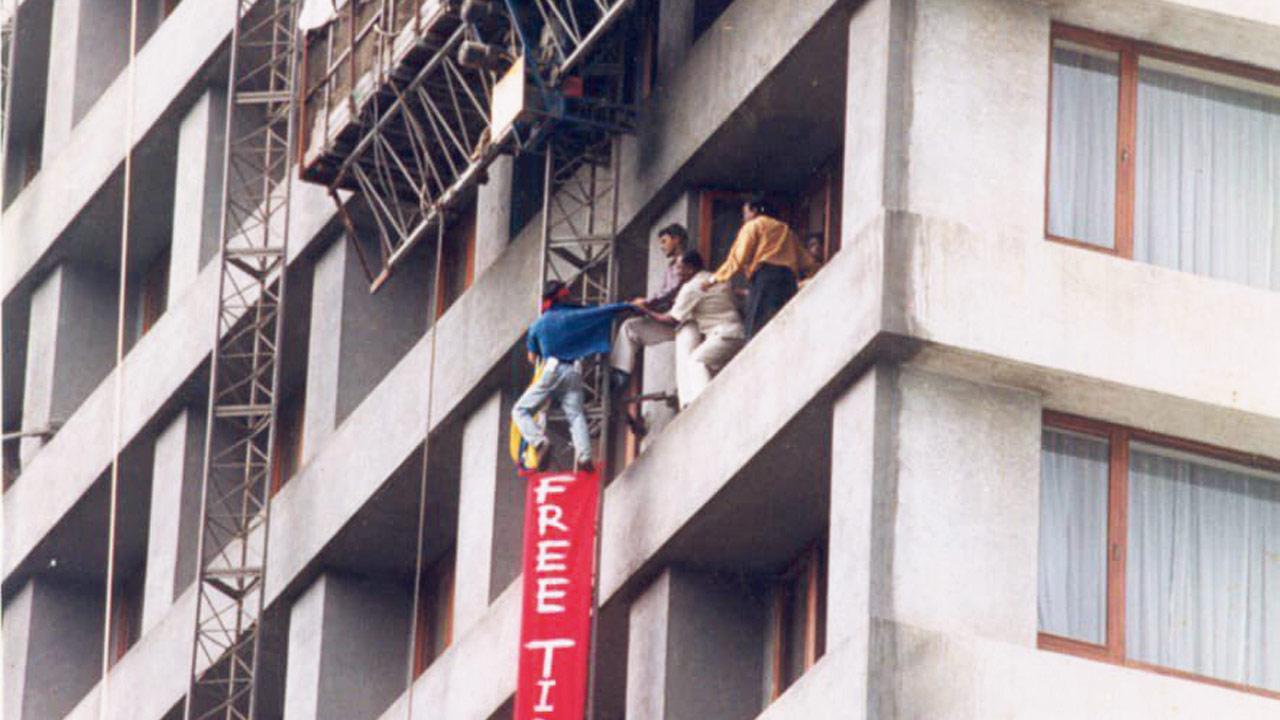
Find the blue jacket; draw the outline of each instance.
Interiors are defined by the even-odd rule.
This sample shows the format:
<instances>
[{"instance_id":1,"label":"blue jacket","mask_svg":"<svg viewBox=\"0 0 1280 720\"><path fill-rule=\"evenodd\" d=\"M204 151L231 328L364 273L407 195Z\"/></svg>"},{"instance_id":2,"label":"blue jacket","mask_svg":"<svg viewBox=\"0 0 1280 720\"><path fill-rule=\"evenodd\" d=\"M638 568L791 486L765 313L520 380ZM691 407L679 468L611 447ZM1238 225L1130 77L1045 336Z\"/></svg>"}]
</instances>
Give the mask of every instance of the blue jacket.
<instances>
[{"instance_id":1,"label":"blue jacket","mask_svg":"<svg viewBox=\"0 0 1280 720\"><path fill-rule=\"evenodd\" d=\"M528 351L542 358L556 358L562 361L571 361L594 354L606 353L610 351L612 322L616 315L630 308L627 303L613 303L599 306L588 307L560 304L553 306L541 315L528 329L526 344Z\"/></svg>"}]
</instances>

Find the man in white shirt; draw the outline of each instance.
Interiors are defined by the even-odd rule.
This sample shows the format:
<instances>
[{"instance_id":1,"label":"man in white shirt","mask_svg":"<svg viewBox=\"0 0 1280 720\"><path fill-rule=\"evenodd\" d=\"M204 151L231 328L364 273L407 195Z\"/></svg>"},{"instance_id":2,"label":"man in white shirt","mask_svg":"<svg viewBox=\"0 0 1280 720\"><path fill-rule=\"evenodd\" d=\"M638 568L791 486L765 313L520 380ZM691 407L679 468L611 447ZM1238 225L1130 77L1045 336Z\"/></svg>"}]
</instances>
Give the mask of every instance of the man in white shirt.
<instances>
[{"instance_id":1,"label":"man in white shirt","mask_svg":"<svg viewBox=\"0 0 1280 720\"><path fill-rule=\"evenodd\" d=\"M668 313L656 313L641 307L650 318L676 327L676 361L677 389L681 408L687 407L705 388L714 373L728 363L745 342L746 332L735 304L732 288L722 283L710 284L704 289L704 281L711 277L705 270L703 260L697 251L689 251L681 255L676 267L683 283Z\"/></svg>"}]
</instances>

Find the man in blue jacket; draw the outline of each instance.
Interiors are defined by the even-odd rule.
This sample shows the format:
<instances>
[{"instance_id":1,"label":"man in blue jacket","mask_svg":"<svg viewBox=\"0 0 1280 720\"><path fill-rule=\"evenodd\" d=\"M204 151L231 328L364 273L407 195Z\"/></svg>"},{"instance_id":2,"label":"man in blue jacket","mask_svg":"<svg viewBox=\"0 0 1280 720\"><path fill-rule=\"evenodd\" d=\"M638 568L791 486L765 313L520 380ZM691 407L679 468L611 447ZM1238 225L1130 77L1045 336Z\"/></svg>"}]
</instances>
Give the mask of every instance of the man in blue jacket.
<instances>
[{"instance_id":1,"label":"man in blue jacket","mask_svg":"<svg viewBox=\"0 0 1280 720\"><path fill-rule=\"evenodd\" d=\"M569 289L560 281L548 281L542 293L542 314L529 328L526 341L527 357L531 363L543 362L541 377L522 394L512 409L512 418L526 442L535 448L541 464L545 462L548 440L544 430L533 417L548 399L558 401L568 420L578 468L589 471L593 468L588 422L583 408L584 392L579 360L593 355L608 353L611 345L612 323L617 315L632 308L628 303L617 303L588 307L568 303Z\"/></svg>"}]
</instances>

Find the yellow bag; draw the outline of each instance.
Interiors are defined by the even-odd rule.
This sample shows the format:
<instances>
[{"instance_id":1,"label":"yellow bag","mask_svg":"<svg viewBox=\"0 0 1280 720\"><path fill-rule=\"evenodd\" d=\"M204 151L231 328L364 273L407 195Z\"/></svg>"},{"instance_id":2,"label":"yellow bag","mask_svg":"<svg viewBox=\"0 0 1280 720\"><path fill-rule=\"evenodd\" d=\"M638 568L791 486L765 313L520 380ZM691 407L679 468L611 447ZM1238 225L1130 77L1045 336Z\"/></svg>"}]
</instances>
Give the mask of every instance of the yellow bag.
<instances>
[{"instance_id":1,"label":"yellow bag","mask_svg":"<svg viewBox=\"0 0 1280 720\"><path fill-rule=\"evenodd\" d=\"M529 469L538 467L539 456L536 449L523 438L516 423L512 422L510 426L509 439L509 449L512 460L519 468ZM534 373L530 383L530 388L540 381L544 366L540 360L535 366ZM535 422L545 429L546 419L544 406L535 416Z\"/></svg>"}]
</instances>

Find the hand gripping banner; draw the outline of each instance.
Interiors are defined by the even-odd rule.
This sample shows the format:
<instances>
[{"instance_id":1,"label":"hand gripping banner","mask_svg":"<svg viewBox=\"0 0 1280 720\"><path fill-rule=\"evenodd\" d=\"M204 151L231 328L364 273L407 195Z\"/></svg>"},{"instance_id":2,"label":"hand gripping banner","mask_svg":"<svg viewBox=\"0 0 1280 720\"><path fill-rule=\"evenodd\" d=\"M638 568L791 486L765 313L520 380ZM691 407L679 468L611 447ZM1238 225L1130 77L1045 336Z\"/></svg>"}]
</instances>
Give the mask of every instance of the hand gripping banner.
<instances>
[{"instance_id":1,"label":"hand gripping banner","mask_svg":"<svg viewBox=\"0 0 1280 720\"><path fill-rule=\"evenodd\" d=\"M596 472L527 473L527 495L523 555L523 594L517 689L514 720L580 720L584 718L588 679L596 510L599 497L599 478Z\"/></svg>"}]
</instances>

